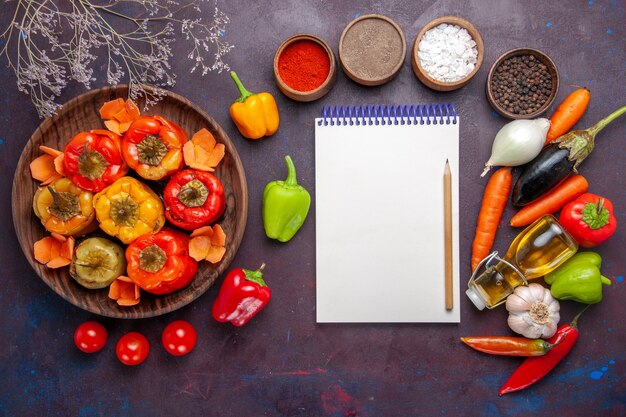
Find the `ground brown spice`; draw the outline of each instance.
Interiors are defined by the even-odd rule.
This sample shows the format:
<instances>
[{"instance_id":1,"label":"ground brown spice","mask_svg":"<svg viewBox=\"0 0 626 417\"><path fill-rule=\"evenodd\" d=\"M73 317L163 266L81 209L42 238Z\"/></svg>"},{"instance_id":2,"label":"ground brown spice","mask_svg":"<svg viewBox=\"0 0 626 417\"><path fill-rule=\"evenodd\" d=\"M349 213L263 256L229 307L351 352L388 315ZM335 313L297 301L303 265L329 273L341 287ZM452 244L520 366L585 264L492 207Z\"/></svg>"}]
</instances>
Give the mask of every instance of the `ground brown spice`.
<instances>
[{"instance_id":1,"label":"ground brown spice","mask_svg":"<svg viewBox=\"0 0 626 417\"><path fill-rule=\"evenodd\" d=\"M347 32L344 37L341 52L342 63L355 75L359 78L369 80L377 80L390 76L404 55L402 39L395 27L388 22L381 19L364 19L354 24Z\"/></svg>"}]
</instances>

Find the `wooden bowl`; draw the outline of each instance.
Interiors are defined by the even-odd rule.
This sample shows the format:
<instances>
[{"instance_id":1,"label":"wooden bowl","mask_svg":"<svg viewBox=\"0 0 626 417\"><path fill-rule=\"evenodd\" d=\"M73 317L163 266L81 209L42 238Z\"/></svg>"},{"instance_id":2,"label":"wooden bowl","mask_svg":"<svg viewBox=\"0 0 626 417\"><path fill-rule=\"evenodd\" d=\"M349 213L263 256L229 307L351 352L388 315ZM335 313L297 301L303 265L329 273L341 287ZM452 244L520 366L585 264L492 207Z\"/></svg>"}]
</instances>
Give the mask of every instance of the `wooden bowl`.
<instances>
[{"instance_id":1,"label":"wooden bowl","mask_svg":"<svg viewBox=\"0 0 626 417\"><path fill-rule=\"evenodd\" d=\"M223 183L226 193L227 204L225 213L218 222L223 228L227 236L226 255L216 266L204 261L200 263L197 275L189 286L175 293L159 296L142 292L140 304L130 307L121 307L108 297L108 288L100 290L89 290L81 286L70 277L68 268L50 269L34 260L33 247L34 242L49 234L35 215L32 208L33 196L40 183L30 177L29 163L41 154L38 146L43 145L62 150L74 135L82 131L104 128L98 110L104 102L119 97L127 97L127 87L121 86L116 88L107 87L90 91L71 100L63 106L57 115L43 121L26 144L18 163L13 181L12 198L12 211L15 230L24 254L39 277L58 294L71 303L93 313L108 317L134 319L161 315L177 309L193 301L206 291L226 269L232 260L241 242L246 224L248 203L246 178L243 167L235 147L223 129L200 108L186 99L171 92L147 111L147 114L158 114L179 124L190 135L204 127L211 131L217 141L226 145L226 155L214 173ZM143 109L141 100L137 105Z\"/></svg>"},{"instance_id":2,"label":"wooden bowl","mask_svg":"<svg viewBox=\"0 0 626 417\"><path fill-rule=\"evenodd\" d=\"M412 53L412 67L415 74L420 81L426 86L434 90L441 91L452 91L460 88L468 84L481 67L484 57L484 44L481 35L474 25L462 18L455 16L443 16L433 20L424 26L418 34L414 42ZM432 77L424 70L419 61L418 54L419 44L425 33L429 30L443 23L452 25L456 25L467 30L470 35L476 43L477 53L477 61L474 70L462 79L452 82L446 82L440 81Z\"/></svg>"},{"instance_id":3,"label":"wooden bowl","mask_svg":"<svg viewBox=\"0 0 626 417\"><path fill-rule=\"evenodd\" d=\"M309 34L297 34L285 40L276 51L273 64L275 81L280 91L288 97L299 102L309 102L317 100L327 94L332 88L336 80L337 72L337 68L334 53L328 44L322 39L316 36ZM326 52L330 61L330 68L329 73L326 79L320 86L313 90L307 91L302 91L296 90L290 87L280 78L278 62L281 55L286 47L296 42L304 40L313 41L322 47Z\"/></svg>"},{"instance_id":4,"label":"wooden bowl","mask_svg":"<svg viewBox=\"0 0 626 417\"><path fill-rule=\"evenodd\" d=\"M406 41L401 27L391 19L383 15L377 14L362 15L349 23L342 32L339 44L339 57L342 68L348 77L360 84L367 86L376 86L384 84L390 81L397 75L404 63L406 52ZM389 62L392 66L383 69L375 70L370 66L380 62ZM394 48L390 47L392 40L397 37L397 50L393 51L394 59L390 52ZM356 59L354 63L351 57L355 55L366 55L361 59ZM350 51L351 43L356 43Z\"/></svg>"},{"instance_id":5,"label":"wooden bowl","mask_svg":"<svg viewBox=\"0 0 626 417\"><path fill-rule=\"evenodd\" d=\"M486 83L486 93L488 101L495 111L506 118L513 119L531 119L543 114L556 98L559 86L559 74L556 65L548 55L538 49L530 48L518 48L506 52L499 57L490 68ZM509 58L522 55L533 55L546 66L548 71L552 78L552 88L549 96L547 100L539 109L532 113L528 114L521 114L511 113L496 101L491 85L492 78L495 71L502 62Z\"/></svg>"}]
</instances>

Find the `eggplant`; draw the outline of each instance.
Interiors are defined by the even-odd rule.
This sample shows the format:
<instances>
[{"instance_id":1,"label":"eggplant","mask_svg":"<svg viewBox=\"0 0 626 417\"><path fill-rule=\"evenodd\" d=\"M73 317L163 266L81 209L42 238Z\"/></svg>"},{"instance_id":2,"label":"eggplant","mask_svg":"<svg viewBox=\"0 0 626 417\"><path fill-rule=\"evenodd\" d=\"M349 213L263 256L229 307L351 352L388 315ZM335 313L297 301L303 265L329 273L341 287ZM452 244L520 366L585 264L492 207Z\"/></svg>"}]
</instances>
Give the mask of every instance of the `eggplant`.
<instances>
[{"instance_id":1,"label":"eggplant","mask_svg":"<svg viewBox=\"0 0 626 417\"><path fill-rule=\"evenodd\" d=\"M577 168L580 164L592 151L595 145L595 136L612 121L626 112L626 106L623 106L588 129L572 131L560 137L543 149L535 159L528 163L514 185L512 195L513 206L520 207L532 202L548 192L573 173L578 173Z\"/></svg>"},{"instance_id":2,"label":"eggplant","mask_svg":"<svg viewBox=\"0 0 626 417\"><path fill-rule=\"evenodd\" d=\"M548 191L555 187L572 173L576 162L569 159L570 150L566 148L561 148L556 144L550 144L541 151L539 155L525 166L514 186L512 196L512 202L515 207L521 207L535 200Z\"/></svg>"}]
</instances>

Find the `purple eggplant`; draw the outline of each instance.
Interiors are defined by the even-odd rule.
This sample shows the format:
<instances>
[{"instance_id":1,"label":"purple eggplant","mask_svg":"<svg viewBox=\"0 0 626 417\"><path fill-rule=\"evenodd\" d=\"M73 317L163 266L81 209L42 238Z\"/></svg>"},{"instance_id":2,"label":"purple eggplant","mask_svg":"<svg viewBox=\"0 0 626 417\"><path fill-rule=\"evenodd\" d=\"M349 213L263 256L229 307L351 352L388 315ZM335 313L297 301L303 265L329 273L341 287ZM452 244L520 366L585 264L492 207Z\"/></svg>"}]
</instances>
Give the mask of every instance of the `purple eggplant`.
<instances>
[{"instance_id":1,"label":"purple eggplant","mask_svg":"<svg viewBox=\"0 0 626 417\"><path fill-rule=\"evenodd\" d=\"M548 192L571 174L577 172L577 167L592 151L594 147L595 136L612 121L626 112L626 106L623 106L587 130L580 130L572 131L560 137L542 150L538 156L526 165L513 187L512 200L514 206L520 207L530 203Z\"/></svg>"}]
</instances>

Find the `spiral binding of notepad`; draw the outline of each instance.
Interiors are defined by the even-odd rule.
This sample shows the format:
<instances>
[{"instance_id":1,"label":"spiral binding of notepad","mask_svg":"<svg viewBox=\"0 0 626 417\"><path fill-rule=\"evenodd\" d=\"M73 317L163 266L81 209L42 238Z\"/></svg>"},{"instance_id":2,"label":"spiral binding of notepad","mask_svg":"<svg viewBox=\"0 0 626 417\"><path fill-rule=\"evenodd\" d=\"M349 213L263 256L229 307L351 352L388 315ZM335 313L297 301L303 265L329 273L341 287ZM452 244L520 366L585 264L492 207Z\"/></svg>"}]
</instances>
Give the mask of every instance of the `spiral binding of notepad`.
<instances>
[{"instance_id":1,"label":"spiral binding of notepad","mask_svg":"<svg viewBox=\"0 0 626 417\"><path fill-rule=\"evenodd\" d=\"M392 106L388 105L350 106L324 106L322 109L322 116L317 122L318 126L351 125L394 125L455 124L457 123L457 113L453 104L433 104L429 105L404 105Z\"/></svg>"}]
</instances>

